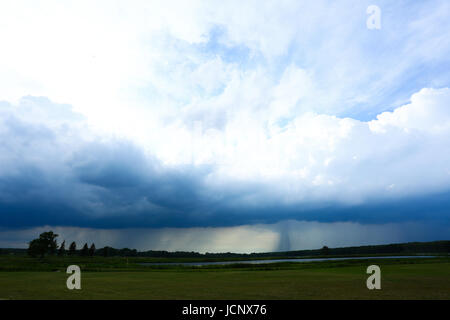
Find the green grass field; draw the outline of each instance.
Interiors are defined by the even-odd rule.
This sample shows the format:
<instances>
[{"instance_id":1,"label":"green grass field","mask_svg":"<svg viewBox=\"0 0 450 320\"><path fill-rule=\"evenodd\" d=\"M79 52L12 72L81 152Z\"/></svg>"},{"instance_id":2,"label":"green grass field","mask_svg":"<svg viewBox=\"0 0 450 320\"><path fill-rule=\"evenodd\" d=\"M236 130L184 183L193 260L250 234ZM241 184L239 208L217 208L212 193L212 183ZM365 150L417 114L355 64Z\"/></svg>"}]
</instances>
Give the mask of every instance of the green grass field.
<instances>
[{"instance_id":1,"label":"green grass field","mask_svg":"<svg viewBox=\"0 0 450 320\"><path fill-rule=\"evenodd\" d=\"M81 279L82 290L67 290L66 285L67 275L61 265L69 261L64 260L59 265L53 260L46 264L47 268L58 271L0 271L0 299L450 299L450 260L446 258L439 258L400 260L377 260L301 263L283 263L274 265L213 267L209 268L193 268L171 267L161 269L138 266L132 263L126 266L122 257L115 260L105 260L97 259L91 262L81 261L82 274ZM367 290L366 285L366 267L372 263L381 266L381 290ZM19 266L29 260L5 258L0 260L0 270L8 269L5 260L11 265ZM83 271L83 266L88 270L94 270L107 261L115 267L98 271Z\"/></svg>"}]
</instances>

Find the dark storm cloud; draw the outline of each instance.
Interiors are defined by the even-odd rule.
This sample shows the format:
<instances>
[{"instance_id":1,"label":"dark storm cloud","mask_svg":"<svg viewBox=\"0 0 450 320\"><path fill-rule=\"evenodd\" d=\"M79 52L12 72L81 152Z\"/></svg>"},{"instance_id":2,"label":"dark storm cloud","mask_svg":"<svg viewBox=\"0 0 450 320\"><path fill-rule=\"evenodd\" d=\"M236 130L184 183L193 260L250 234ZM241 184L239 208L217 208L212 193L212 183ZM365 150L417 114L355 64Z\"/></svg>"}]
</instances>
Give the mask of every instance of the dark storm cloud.
<instances>
[{"instance_id":1,"label":"dark storm cloud","mask_svg":"<svg viewBox=\"0 0 450 320\"><path fill-rule=\"evenodd\" d=\"M146 155L130 141L115 139L106 141L94 140L84 140L79 133L79 127L73 127L71 114L52 113L53 106L48 107L45 99L27 97L16 110L8 104L3 104L1 112L0 179L0 225L14 227L49 224L106 227L173 225L184 225L183 219L210 202L201 196L202 177L209 172L207 167L197 168L189 167L165 168L155 159ZM42 108L50 114L51 123L26 117L32 109L42 112Z\"/></svg>"},{"instance_id":2,"label":"dark storm cloud","mask_svg":"<svg viewBox=\"0 0 450 320\"><path fill-rule=\"evenodd\" d=\"M99 139L89 134L83 120L66 106L53 104L44 98L26 97L17 108L7 104L0 104L0 226L8 228L18 228L48 225L72 226L99 228L174 227L212 226L228 226L261 223L274 223L281 220L294 219L329 222L338 221L356 221L366 223L375 223L428 220L449 223L450 201L449 193L434 194L420 197L398 199L394 201L348 206L322 202L320 206L314 202L293 203L287 204L279 201L276 187L250 182L235 181L213 187L204 181L215 170L213 165L195 166L187 165L165 166L157 158L146 154L132 142L122 139Z\"/></svg>"}]
</instances>

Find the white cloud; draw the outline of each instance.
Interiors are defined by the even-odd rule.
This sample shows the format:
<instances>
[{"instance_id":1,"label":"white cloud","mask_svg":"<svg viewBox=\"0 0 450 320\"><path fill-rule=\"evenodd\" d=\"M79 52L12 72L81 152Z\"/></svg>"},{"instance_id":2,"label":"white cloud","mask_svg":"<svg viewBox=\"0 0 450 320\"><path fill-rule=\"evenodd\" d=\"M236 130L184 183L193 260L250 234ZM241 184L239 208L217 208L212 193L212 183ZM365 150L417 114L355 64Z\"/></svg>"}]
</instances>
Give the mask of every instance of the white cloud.
<instances>
[{"instance_id":1,"label":"white cloud","mask_svg":"<svg viewBox=\"0 0 450 320\"><path fill-rule=\"evenodd\" d=\"M441 33L448 25L446 1L435 1L436 6L419 6L423 15L411 15L405 8L388 2L380 4L386 26L379 37L365 29L366 4L345 2L339 4L326 1L305 2L291 1L270 1L263 4L258 1L189 1L135 1L131 4L124 1L76 1L3 1L0 8L0 37L2 44L0 55L0 100L17 101L24 95L45 96L62 103L69 103L86 115L91 123L106 129L144 139L143 127L156 124L153 118L166 113L169 108L178 113L185 104L204 104L203 99L198 100L198 89L192 82L197 83L210 94L223 84L231 87L237 78L229 74L236 68L244 73L250 69L263 69L248 87L241 87L243 99L252 91L264 90L265 77L276 87L286 65L296 64L315 81L301 89L310 97L303 102L302 108L320 113L339 114L364 103L372 107L384 97L426 59L437 63L446 61L450 46ZM217 27L222 31L215 44L225 50L240 47L249 49L251 53L224 53L208 43ZM284 88L283 99L293 99L299 92L297 86ZM445 77L438 73L434 78L438 87L446 86ZM400 96L403 100L411 93L411 89ZM250 94L248 99L253 109L255 102ZM314 84L313 94L307 89Z\"/></svg>"},{"instance_id":2,"label":"white cloud","mask_svg":"<svg viewBox=\"0 0 450 320\"><path fill-rule=\"evenodd\" d=\"M450 90L447 87L441 90L424 89L415 94L411 98L411 104L400 107L391 112L385 112L377 116L377 120L372 121L368 124L373 131L385 132L391 128L397 128L405 130L418 130L430 133L440 134L448 131L450 127L450 106L448 103L448 98Z\"/></svg>"}]
</instances>

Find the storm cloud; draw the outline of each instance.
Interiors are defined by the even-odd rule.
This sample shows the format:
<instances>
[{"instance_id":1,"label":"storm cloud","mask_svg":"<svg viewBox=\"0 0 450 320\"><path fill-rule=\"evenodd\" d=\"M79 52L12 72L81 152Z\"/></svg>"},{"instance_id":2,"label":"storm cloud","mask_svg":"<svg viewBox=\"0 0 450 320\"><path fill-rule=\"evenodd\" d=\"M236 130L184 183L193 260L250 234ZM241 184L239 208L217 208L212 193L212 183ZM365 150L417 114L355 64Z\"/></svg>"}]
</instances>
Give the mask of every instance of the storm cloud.
<instances>
[{"instance_id":1,"label":"storm cloud","mask_svg":"<svg viewBox=\"0 0 450 320\"><path fill-rule=\"evenodd\" d=\"M98 135L91 130L83 117L71 111L70 106L54 104L46 98L26 97L17 105L2 103L0 129L1 148L0 195L1 226L13 227L52 225L109 228L226 226L260 223L271 223L288 219L319 221L348 221L376 223L394 221L429 220L448 221L450 204L448 193L450 184L449 158L450 120L447 114L450 100L449 90L424 90L413 96L412 102L393 111L380 114L375 121L363 122L352 119L309 114L296 119L290 127L264 140L246 141L250 146L253 142L256 148L244 150L237 144L229 155L231 159L221 158L195 163L196 154L186 156L195 160L189 164L164 164L155 153L148 152L131 141L124 138ZM202 139L211 139L205 133L194 136L202 151ZM239 154L246 157L239 166ZM260 158L253 165L247 159ZM276 165L277 172L269 172ZM221 145L226 150L230 145ZM275 146L277 151L269 149Z\"/></svg>"}]
</instances>

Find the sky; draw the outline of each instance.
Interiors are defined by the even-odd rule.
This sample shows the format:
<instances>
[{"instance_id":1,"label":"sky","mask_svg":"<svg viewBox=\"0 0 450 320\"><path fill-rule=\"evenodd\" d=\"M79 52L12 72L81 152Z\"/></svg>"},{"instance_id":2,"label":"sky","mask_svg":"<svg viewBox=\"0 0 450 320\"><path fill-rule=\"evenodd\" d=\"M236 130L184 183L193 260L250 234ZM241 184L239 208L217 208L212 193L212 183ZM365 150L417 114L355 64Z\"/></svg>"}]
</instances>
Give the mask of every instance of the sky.
<instances>
[{"instance_id":1,"label":"sky","mask_svg":"<svg viewBox=\"0 0 450 320\"><path fill-rule=\"evenodd\" d=\"M450 239L450 28L450 4L447 0L411 1L166 1L4 1L0 5L0 247L24 247L43 230L56 230L61 241L95 242L97 246L133 247L142 250L182 250L206 252L251 252L306 249L338 246Z\"/></svg>"}]
</instances>

